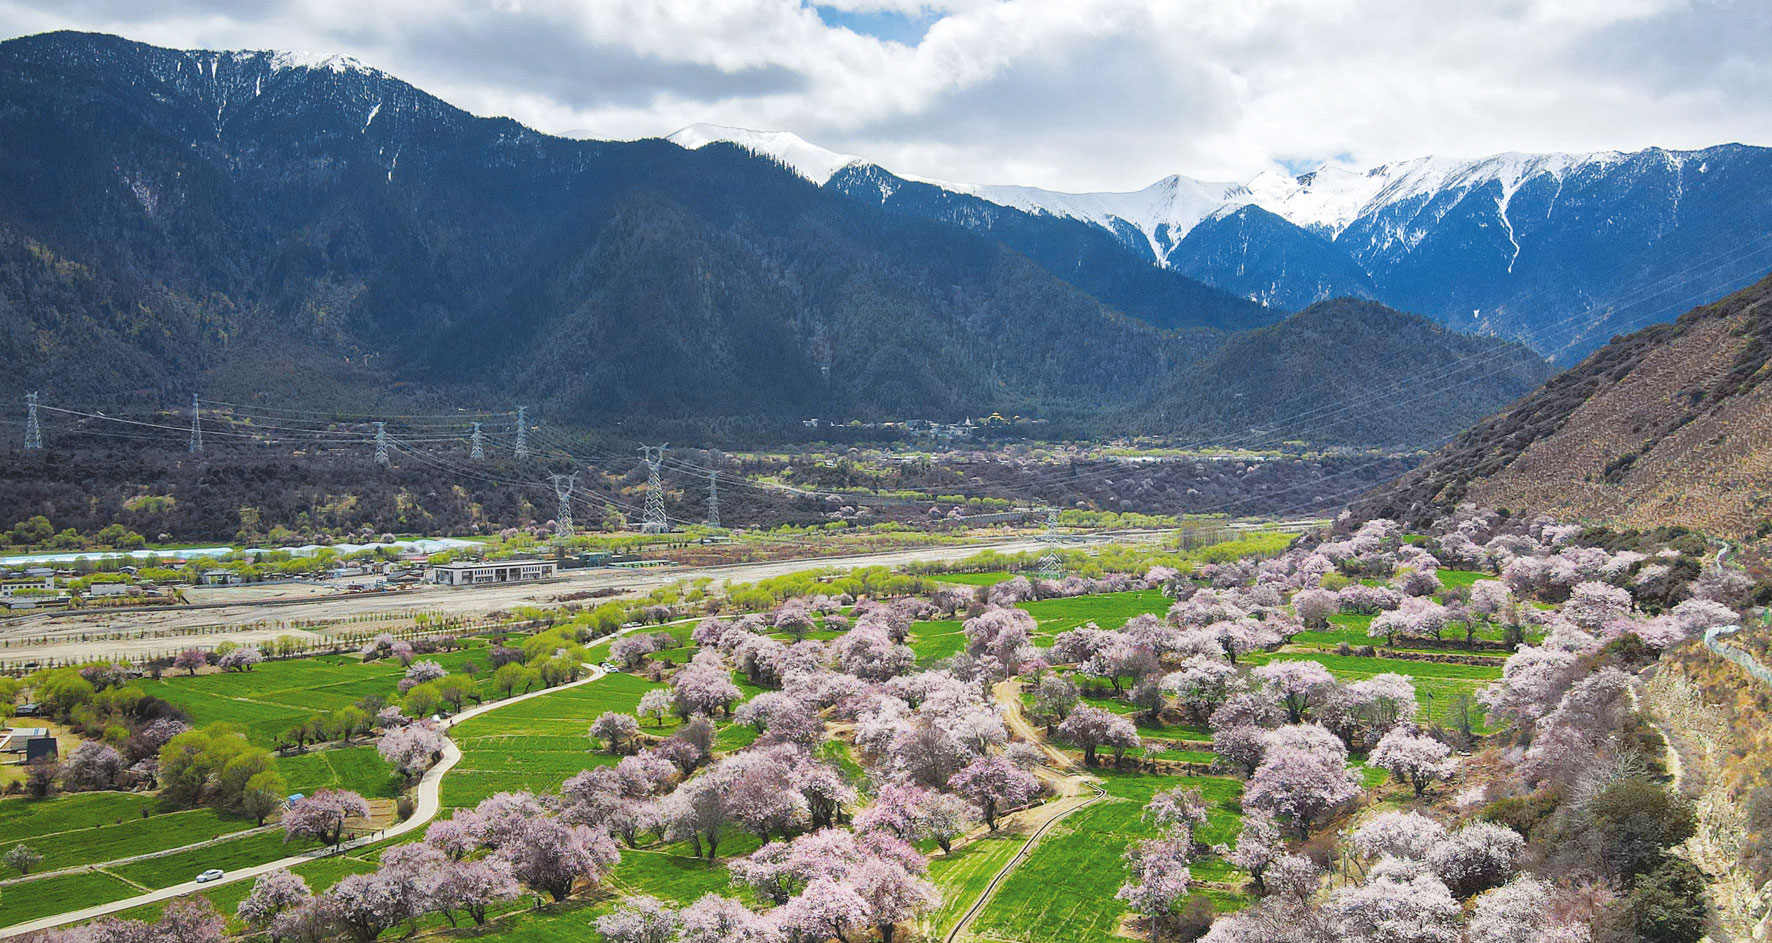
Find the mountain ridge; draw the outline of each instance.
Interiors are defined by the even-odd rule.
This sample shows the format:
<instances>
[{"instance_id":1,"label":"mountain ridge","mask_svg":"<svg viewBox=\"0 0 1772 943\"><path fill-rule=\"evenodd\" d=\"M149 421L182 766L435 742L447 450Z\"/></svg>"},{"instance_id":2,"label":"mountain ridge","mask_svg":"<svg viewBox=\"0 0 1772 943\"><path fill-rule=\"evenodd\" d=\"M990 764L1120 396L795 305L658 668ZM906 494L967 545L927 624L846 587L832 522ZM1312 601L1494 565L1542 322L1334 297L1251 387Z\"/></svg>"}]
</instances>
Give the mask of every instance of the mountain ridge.
<instances>
[{"instance_id":1,"label":"mountain ridge","mask_svg":"<svg viewBox=\"0 0 1772 943\"><path fill-rule=\"evenodd\" d=\"M1606 341L1747 285L1772 263L1772 149L1725 143L1697 150L1528 154L1511 152L1469 159L1428 156L1355 171L1331 165L1293 177L1267 171L1245 182L1208 182L1173 174L1135 192L1080 193L938 181L895 175L1043 219L1074 219L1113 237L1130 256L1270 307L1291 311L1345 293L1428 315L1462 331L1520 339L1559 362L1574 362ZM843 159L825 185L872 165L862 158L826 151L799 139L726 128L726 139L790 166L814 154ZM685 146L721 139L722 129L703 125L677 133ZM1252 225L1222 228L1213 224L1252 207L1267 213ZM794 154L779 146L792 138Z\"/></svg>"},{"instance_id":2,"label":"mountain ridge","mask_svg":"<svg viewBox=\"0 0 1772 943\"><path fill-rule=\"evenodd\" d=\"M509 119L477 118L389 75L328 58L165 50L99 34L51 34L0 43L0 316L0 393L42 390L53 402L157 408L197 393L231 402L379 408L405 401L529 403L561 420L595 426L624 422L686 436L768 435L808 418L964 418L1002 410L1098 431L1163 428L1146 410L1226 349L1226 328L1277 321L1282 315L1105 249L1107 237L1076 223L1013 234L1026 215L1006 217L1004 237L829 190L728 145L690 151L665 141L577 141L536 133ZM1488 341L1521 367L1488 385L1483 403L1395 404L1331 444L1397 444L1427 425L1442 434L1519 395L1549 371L1533 354ZM1242 436L1249 414L1231 410L1198 427L1200 434ZM1228 388L1190 394L1267 402L1268 392L1234 379ZM1412 334L1432 361L1454 348L1430 332ZM1107 260L1061 277L1062 260L1092 253ZM989 207L966 197L950 207L963 216Z\"/></svg>"}]
</instances>

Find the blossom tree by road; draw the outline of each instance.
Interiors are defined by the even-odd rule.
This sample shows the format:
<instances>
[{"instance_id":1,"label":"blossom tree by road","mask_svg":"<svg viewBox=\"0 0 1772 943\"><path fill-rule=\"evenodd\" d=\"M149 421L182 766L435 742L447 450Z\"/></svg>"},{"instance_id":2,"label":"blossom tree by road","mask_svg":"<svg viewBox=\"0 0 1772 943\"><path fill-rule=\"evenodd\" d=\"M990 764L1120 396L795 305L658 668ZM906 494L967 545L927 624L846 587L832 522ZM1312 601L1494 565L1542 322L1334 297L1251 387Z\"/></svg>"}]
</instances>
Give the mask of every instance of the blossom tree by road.
<instances>
[{"instance_id":1,"label":"blossom tree by road","mask_svg":"<svg viewBox=\"0 0 1772 943\"><path fill-rule=\"evenodd\" d=\"M988 829L995 831L999 808L1020 806L1038 795L1041 786L1037 778L997 754L981 756L948 780L953 791L978 805Z\"/></svg>"},{"instance_id":2,"label":"blossom tree by road","mask_svg":"<svg viewBox=\"0 0 1772 943\"><path fill-rule=\"evenodd\" d=\"M356 793L344 790L322 789L293 803L282 818L286 841L296 838L312 838L329 845L337 845L342 837L346 821L350 818L367 818L371 812L365 799Z\"/></svg>"}]
</instances>

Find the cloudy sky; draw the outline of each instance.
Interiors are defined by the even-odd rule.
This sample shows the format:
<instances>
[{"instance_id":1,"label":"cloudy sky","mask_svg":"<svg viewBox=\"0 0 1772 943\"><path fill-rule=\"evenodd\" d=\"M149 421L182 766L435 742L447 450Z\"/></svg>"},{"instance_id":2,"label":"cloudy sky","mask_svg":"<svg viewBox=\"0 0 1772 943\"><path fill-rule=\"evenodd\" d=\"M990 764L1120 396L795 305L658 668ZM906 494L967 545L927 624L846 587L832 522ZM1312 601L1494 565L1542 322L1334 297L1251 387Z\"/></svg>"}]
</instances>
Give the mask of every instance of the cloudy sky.
<instances>
[{"instance_id":1,"label":"cloudy sky","mask_svg":"<svg viewBox=\"0 0 1772 943\"><path fill-rule=\"evenodd\" d=\"M1732 141L1772 145L1772 4L1761 0L833 0L818 4L789 0L0 0L0 36L69 28L105 31L171 47L299 49L356 56L476 113L508 115L545 131L613 138L660 136L695 121L795 132L817 144L870 158L896 171L969 182L1026 184L1058 189L1135 189L1169 173L1238 181L1270 167L1305 169L1332 160L1359 166L1432 153L1470 157L1495 152L1696 147Z\"/></svg>"}]
</instances>

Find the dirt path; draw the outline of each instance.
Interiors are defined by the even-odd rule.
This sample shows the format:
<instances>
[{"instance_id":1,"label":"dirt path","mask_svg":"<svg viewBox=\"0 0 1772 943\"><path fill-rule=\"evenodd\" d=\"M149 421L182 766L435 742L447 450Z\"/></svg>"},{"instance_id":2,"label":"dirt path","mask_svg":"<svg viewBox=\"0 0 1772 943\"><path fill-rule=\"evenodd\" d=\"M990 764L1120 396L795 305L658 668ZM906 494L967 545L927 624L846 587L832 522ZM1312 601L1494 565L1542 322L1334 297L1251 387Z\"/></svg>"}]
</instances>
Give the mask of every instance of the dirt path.
<instances>
[{"instance_id":1,"label":"dirt path","mask_svg":"<svg viewBox=\"0 0 1772 943\"><path fill-rule=\"evenodd\" d=\"M1023 739L1038 746L1047 754L1053 765L1036 767L1034 773L1059 789L1059 799L1017 813L1012 817L1019 826L1032 828L1029 835L1015 855L998 871L976 900L943 939L945 943L957 943L1015 868L1030 856L1039 841L1065 818L1083 808L1104 800L1107 795L1095 778L1080 770L1066 753L1048 745L1037 729L1026 718L1021 709L1019 679L1000 682L993 690L994 698L1002 709L1006 726Z\"/></svg>"}]
</instances>

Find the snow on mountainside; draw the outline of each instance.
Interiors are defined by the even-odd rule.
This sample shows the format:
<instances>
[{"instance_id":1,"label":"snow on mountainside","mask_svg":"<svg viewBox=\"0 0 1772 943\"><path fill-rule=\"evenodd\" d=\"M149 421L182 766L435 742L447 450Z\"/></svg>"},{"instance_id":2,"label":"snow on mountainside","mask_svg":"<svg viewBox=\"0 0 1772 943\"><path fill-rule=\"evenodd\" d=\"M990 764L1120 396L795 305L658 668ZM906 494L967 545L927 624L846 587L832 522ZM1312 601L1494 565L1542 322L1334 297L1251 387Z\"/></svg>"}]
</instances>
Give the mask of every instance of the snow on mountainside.
<instances>
[{"instance_id":1,"label":"snow on mountainside","mask_svg":"<svg viewBox=\"0 0 1772 943\"><path fill-rule=\"evenodd\" d=\"M1137 192L1065 193L1031 187L977 185L916 178L810 146L795 136L701 129L695 139L726 137L797 168L806 177L856 197L986 232L1029 234L1042 225L1079 223L1106 234L1128 255L1270 308L1290 311L1343 294L1376 299L1396 308L1424 313L1458 329L1519 339L1564 362L1573 362L1617 335L1656 322L1756 281L1772 266L1772 148L1725 144L1699 150L1530 154L1506 153L1471 159L1428 156L1358 170L1331 165L1298 177L1269 171L1240 184L1171 176ZM1103 275L1101 253L1094 251L1043 257L1051 271L1110 295L1117 278ZM952 199L908 192L907 180L926 184Z\"/></svg>"},{"instance_id":2,"label":"snow on mountainside","mask_svg":"<svg viewBox=\"0 0 1772 943\"><path fill-rule=\"evenodd\" d=\"M695 150L712 143L723 142L735 144L757 154L775 159L821 187L839 170L846 166L864 162L858 157L838 153L816 146L789 132L762 132L699 122L672 133L666 139L689 150Z\"/></svg>"},{"instance_id":3,"label":"snow on mountainside","mask_svg":"<svg viewBox=\"0 0 1772 943\"><path fill-rule=\"evenodd\" d=\"M1237 205L1236 199L1247 192L1238 184L1200 181L1174 174L1135 192L1102 192L1073 194L1019 186L961 184L936 180L926 181L941 187L1025 212L1072 218L1117 231L1116 220L1131 226L1143 235L1155 260L1165 260L1178 242L1199 223L1225 207Z\"/></svg>"},{"instance_id":4,"label":"snow on mountainside","mask_svg":"<svg viewBox=\"0 0 1772 943\"><path fill-rule=\"evenodd\" d=\"M1449 192L1465 193L1496 182L1502 187L1500 210L1525 181L1544 173L1558 180L1573 169L1617 163L1626 156L1616 151L1587 154L1501 154L1472 160L1432 156L1385 164L1361 172L1332 165L1295 177L1267 170L1245 183L1203 181L1174 174L1138 191L1071 193L1024 186L963 183L898 173L902 179L926 183L1024 212L1070 218L1118 231L1123 223L1143 234L1156 261L1166 261L1171 251L1197 224L1252 204L1313 232L1334 240L1356 220L1384 208ZM818 147L789 132L762 132L698 123L674 133L666 139L692 150L722 140L778 160L821 187L841 168L867 160Z\"/></svg>"}]
</instances>

